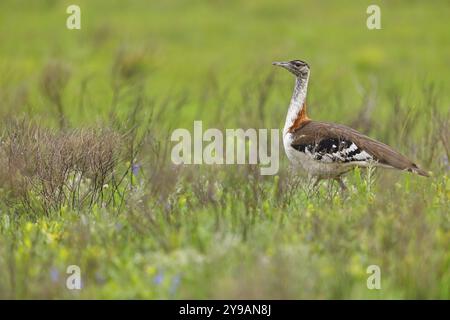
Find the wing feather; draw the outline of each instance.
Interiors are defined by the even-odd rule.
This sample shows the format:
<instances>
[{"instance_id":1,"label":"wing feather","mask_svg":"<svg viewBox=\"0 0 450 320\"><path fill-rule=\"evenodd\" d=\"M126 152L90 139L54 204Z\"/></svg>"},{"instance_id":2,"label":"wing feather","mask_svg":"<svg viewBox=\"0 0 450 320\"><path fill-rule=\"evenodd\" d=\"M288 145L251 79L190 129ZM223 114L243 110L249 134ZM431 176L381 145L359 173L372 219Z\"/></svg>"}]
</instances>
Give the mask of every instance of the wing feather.
<instances>
[{"instance_id":1,"label":"wing feather","mask_svg":"<svg viewBox=\"0 0 450 320\"><path fill-rule=\"evenodd\" d=\"M325 122L309 121L293 133L293 138L292 147L300 151L309 152L319 161L330 162L366 162L373 161L383 165L388 166L402 170L406 170L427 176L427 173L406 157L387 145L371 138L347 126Z\"/></svg>"}]
</instances>

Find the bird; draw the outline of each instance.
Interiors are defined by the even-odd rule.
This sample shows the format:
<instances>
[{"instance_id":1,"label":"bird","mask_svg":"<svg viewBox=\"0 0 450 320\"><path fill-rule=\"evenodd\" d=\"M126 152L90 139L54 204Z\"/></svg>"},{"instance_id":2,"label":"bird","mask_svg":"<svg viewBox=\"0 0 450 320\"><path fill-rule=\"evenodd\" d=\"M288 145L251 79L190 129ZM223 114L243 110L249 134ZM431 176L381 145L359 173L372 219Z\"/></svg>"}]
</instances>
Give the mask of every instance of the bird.
<instances>
[{"instance_id":1,"label":"bird","mask_svg":"<svg viewBox=\"0 0 450 320\"><path fill-rule=\"evenodd\" d=\"M343 175L357 167L378 167L402 170L428 177L428 173L406 157L391 147L367 136L345 125L313 120L308 117L306 103L308 84L310 73L310 67L307 62L300 60L294 60L283 62L273 62L272 64L286 69L295 76L295 84L282 134L285 152L289 160L295 166L305 170L309 177L315 179L314 187L322 180L332 179L338 182L341 189L348 190L342 179Z\"/></svg>"}]
</instances>

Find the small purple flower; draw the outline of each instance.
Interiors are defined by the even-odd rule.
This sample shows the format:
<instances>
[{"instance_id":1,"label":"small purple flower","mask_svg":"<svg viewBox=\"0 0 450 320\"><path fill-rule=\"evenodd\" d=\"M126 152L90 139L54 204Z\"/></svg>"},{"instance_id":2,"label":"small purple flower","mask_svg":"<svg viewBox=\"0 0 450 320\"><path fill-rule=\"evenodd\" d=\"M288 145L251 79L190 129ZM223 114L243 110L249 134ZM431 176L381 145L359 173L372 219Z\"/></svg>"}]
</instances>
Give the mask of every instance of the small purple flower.
<instances>
[{"instance_id":1,"label":"small purple flower","mask_svg":"<svg viewBox=\"0 0 450 320\"><path fill-rule=\"evenodd\" d=\"M175 295L176 292L178 288L181 281L181 276L180 274L176 274L173 278L171 284L169 291L169 292L171 296Z\"/></svg>"},{"instance_id":2,"label":"small purple flower","mask_svg":"<svg viewBox=\"0 0 450 320\"><path fill-rule=\"evenodd\" d=\"M53 267L52 267L50 271L50 277L52 282L57 282L59 279L59 272L57 268Z\"/></svg>"},{"instance_id":3,"label":"small purple flower","mask_svg":"<svg viewBox=\"0 0 450 320\"><path fill-rule=\"evenodd\" d=\"M132 171L133 175L137 176L138 173L140 168L141 168L141 165L137 163L134 163L132 166Z\"/></svg>"},{"instance_id":4,"label":"small purple flower","mask_svg":"<svg viewBox=\"0 0 450 320\"><path fill-rule=\"evenodd\" d=\"M448 160L447 156L444 155L444 157L442 159L443 164L446 169L446 170L450 170L450 166L449 159Z\"/></svg>"},{"instance_id":5,"label":"small purple flower","mask_svg":"<svg viewBox=\"0 0 450 320\"><path fill-rule=\"evenodd\" d=\"M156 285L158 285L162 283L164 276L163 272L161 270L154 278L153 280Z\"/></svg>"}]
</instances>

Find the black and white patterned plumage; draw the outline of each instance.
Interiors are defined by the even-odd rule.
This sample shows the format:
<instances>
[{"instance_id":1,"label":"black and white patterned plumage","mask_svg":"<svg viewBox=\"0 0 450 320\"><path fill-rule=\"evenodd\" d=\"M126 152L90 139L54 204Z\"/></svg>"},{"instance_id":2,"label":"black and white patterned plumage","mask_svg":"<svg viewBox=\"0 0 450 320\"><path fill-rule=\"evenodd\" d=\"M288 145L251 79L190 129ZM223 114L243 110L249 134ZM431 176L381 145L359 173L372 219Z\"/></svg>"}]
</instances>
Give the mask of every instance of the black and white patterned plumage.
<instances>
[{"instance_id":1,"label":"black and white patterned plumage","mask_svg":"<svg viewBox=\"0 0 450 320\"><path fill-rule=\"evenodd\" d=\"M362 162L370 162L375 160L373 156L360 148L353 142L347 139L327 138L322 139L322 140L311 143L303 144L292 144L292 146L296 151L302 152L316 160L325 163L339 163Z\"/></svg>"}]
</instances>

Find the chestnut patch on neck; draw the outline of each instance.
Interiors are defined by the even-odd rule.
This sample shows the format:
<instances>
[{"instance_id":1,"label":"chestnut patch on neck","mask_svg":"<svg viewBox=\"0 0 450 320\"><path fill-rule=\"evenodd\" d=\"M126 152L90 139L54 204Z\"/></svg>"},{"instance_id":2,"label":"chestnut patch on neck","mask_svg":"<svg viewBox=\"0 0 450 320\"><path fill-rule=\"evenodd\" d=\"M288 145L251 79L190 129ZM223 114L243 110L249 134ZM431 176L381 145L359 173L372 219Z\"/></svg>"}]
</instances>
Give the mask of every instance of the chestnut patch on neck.
<instances>
[{"instance_id":1,"label":"chestnut patch on neck","mask_svg":"<svg viewBox=\"0 0 450 320\"><path fill-rule=\"evenodd\" d=\"M306 103L303 103L302 110L298 113L297 117L292 125L289 127L288 132L292 133L293 132L299 128L305 123L310 121L310 118L307 116L306 111Z\"/></svg>"}]
</instances>

